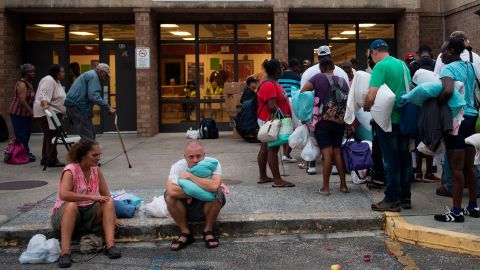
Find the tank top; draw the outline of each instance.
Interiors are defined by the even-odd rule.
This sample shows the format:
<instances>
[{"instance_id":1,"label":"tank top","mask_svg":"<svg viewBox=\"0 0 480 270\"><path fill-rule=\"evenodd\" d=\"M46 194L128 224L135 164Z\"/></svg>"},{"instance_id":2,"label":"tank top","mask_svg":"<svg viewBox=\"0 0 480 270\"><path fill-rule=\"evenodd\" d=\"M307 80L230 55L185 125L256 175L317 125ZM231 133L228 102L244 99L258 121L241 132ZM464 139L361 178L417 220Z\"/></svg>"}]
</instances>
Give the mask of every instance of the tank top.
<instances>
[{"instance_id":1,"label":"tank top","mask_svg":"<svg viewBox=\"0 0 480 270\"><path fill-rule=\"evenodd\" d=\"M33 117L33 115L25 106L20 103L20 100L18 96L17 89L19 83L23 83L25 84L27 88L25 102L31 107L29 108L33 108L33 103L35 99L35 93L31 85L28 84L25 80L21 79L20 80L16 82L14 89L14 96L10 109L10 113L15 115L27 117Z\"/></svg>"}]
</instances>

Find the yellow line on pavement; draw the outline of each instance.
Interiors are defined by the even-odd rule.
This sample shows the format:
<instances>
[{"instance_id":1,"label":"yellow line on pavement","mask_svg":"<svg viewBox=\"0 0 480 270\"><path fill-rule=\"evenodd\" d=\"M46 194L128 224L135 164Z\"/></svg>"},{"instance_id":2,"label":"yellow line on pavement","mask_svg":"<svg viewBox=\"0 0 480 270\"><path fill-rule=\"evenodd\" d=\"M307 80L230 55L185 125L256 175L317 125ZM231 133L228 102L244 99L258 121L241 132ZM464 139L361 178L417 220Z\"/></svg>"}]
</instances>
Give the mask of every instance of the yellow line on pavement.
<instances>
[{"instance_id":1,"label":"yellow line on pavement","mask_svg":"<svg viewBox=\"0 0 480 270\"><path fill-rule=\"evenodd\" d=\"M405 266L404 270L418 270L420 269L417 265L414 259L412 259L409 255L404 252L401 246L398 241L391 239L386 239L385 242L389 251L393 253L393 254L398 260L401 263Z\"/></svg>"}]
</instances>

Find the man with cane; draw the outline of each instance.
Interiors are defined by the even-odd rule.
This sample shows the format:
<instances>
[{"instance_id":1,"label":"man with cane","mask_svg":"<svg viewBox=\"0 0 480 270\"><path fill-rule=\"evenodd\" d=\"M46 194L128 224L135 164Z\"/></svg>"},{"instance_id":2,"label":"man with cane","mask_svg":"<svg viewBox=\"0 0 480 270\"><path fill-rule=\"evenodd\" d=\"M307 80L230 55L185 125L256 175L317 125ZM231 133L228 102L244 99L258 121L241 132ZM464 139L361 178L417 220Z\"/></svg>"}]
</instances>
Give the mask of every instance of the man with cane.
<instances>
[{"instance_id":1,"label":"man with cane","mask_svg":"<svg viewBox=\"0 0 480 270\"><path fill-rule=\"evenodd\" d=\"M115 114L116 110L109 105L106 101L102 99L101 92L102 89L100 81L104 81L110 74L110 67L104 63L100 63L93 69L80 75L73 84L67 94L65 104L67 116L78 134L83 138L95 140L95 130L92 122L93 114L92 110L94 103L109 111L110 114Z\"/></svg>"}]
</instances>

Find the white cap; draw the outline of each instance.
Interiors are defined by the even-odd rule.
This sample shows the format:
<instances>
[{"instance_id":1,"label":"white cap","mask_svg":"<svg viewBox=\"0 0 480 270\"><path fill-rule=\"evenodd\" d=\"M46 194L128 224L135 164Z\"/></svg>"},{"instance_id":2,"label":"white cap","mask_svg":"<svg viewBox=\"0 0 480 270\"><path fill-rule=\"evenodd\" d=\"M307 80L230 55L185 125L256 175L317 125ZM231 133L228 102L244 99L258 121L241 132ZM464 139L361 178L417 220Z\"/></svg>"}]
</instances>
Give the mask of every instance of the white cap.
<instances>
[{"instance_id":1,"label":"white cap","mask_svg":"<svg viewBox=\"0 0 480 270\"><path fill-rule=\"evenodd\" d=\"M94 69L99 70L106 72L109 77L110 75L110 68L108 64L103 63L99 63L96 67L96 68Z\"/></svg>"},{"instance_id":2,"label":"white cap","mask_svg":"<svg viewBox=\"0 0 480 270\"><path fill-rule=\"evenodd\" d=\"M331 53L330 49L329 47L324 45L319 47L317 52L319 56L323 56L330 55Z\"/></svg>"}]
</instances>

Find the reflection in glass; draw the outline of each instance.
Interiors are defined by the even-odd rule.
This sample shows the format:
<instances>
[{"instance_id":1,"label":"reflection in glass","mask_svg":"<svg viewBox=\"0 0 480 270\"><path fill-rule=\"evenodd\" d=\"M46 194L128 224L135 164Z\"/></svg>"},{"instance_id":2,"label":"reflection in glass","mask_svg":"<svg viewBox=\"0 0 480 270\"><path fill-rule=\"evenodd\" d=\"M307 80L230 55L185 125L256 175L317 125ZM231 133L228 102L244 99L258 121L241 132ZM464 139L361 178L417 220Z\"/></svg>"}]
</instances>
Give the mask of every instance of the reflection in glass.
<instances>
[{"instance_id":1,"label":"reflection in glass","mask_svg":"<svg viewBox=\"0 0 480 270\"><path fill-rule=\"evenodd\" d=\"M195 25L193 24L161 24L160 27L160 39L163 40L170 40L187 41L191 41L195 40Z\"/></svg>"},{"instance_id":2,"label":"reflection in glass","mask_svg":"<svg viewBox=\"0 0 480 270\"><path fill-rule=\"evenodd\" d=\"M270 40L271 38L271 29L270 24L238 24L237 29L237 35L239 40Z\"/></svg>"},{"instance_id":3,"label":"reflection in glass","mask_svg":"<svg viewBox=\"0 0 480 270\"><path fill-rule=\"evenodd\" d=\"M133 24L104 24L103 27L103 41L128 40L135 40L135 25Z\"/></svg>"},{"instance_id":4,"label":"reflection in glass","mask_svg":"<svg viewBox=\"0 0 480 270\"><path fill-rule=\"evenodd\" d=\"M234 34L233 25L231 24L200 24L199 27L199 36L200 40L229 40L234 38Z\"/></svg>"},{"instance_id":5,"label":"reflection in glass","mask_svg":"<svg viewBox=\"0 0 480 270\"><path fill-rule=\"evenodd\" d=\"M201 98L214 95L218 98L223 98L223 88L225 83L234 81L235 76L234 71L234 63L233 44L199 44L200 69L205 71L199 75L201 76L199 89Z\"/></svg>"},{"instance_id":6,"label":"reflection in glass","mask_svg":"<svg viewBox=\"0 0 480 270\"><path fill-rule=\"evenodd\" d=\"M89 41L98 40L99 38L99 26L95 24L73 24L69 26L69 37L71 41L84 41L88 40Z\"/></svg>"},{"instance_id":7,"label":"reflection in glass","mask_svg":"<svg viewBox=\"0 0 480 270\"><path fill-rule=\"evenodd\" d=\"M377 38L386 39L393 39L394 37L394 24L359 24L360 32L360 39L379 39Z\"/></svg>"},{"instance_id":8,"label":"reflection in glass","mask_svg":"<svg viewBox=\"0 0 480 270\"><path fill-rule=\"evenodd\" d=\"M328 35L330 40L341 40L356 39L356 28L355 24L329 24L328 27Z\"/></svg>"},{"instance_id":9,"label":"reflection in glass","mask_svg":"<svg viewBox=\"0 0 480 270\"><path fill-rule=\"evenodd\" d=\"M197 120L196 115L196 108L198 105L194 103L177 103L173 104L161 104L161 116L162 114L161 120L162 124L175 124L189 122L193 123Z\"/></svg>"},{"instance_id":10,"label":"reflection in glass","mask_svg":"<svg viewBox=\"0 0 480 270\"><path fill-rule=\"evenodd\" d=\"M325 39L325 25L323 24L289 24L289 39L294 40L321 40Z\"/></svg>"},{"instance_id":11,"label":"reflection in glass","mask_svg":"<svg viewBox=\"0 0 480 270\"><path fill-rule=\"evenodd\" d=\"M64 25L56 24L27 24L25 31L25 37L26 41L63 41L65 38L65 29Z\"/></svg>"},{"instance_id":12,"label":"reflection in glass","mask_svg":"<svg viewBox=\"0 0 480 270\"><path fill-rule=\"evenodd\" d=\"M352 42L353 43L331 43L329 47L330 47L332 54L332 58L335 64L338 65L353 58L356 58L356 43Z\"/></svg>"},{"instance_id":13,"label":"reflection in glass","mask_svg":"<svg viewBox=\"0 0 480 270\"><path fill-rule=\"evenodd\" d=\"M160 94L163 99L182 99L186 98L187 94L184 90L186 87L189 81L195 82L196 80L195 47L193 43L191 44L161 44L160 49ZM190 92L187 96L191 96Z\"/></svg>"}]
</instances>

